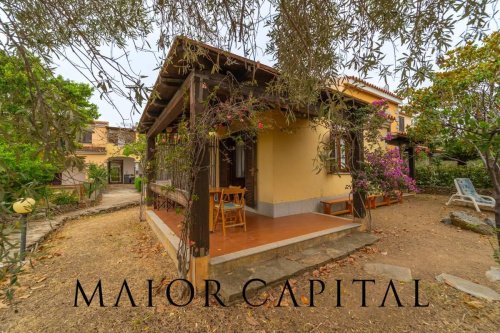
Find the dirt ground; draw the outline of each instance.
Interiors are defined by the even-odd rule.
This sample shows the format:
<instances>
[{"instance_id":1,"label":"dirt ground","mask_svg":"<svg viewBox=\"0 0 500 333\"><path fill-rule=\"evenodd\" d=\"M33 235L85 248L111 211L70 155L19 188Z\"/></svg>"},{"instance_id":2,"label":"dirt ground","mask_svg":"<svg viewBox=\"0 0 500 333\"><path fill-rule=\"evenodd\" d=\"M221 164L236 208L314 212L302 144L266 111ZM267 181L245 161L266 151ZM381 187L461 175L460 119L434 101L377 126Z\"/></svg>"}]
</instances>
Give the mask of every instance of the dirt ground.
<instances>
[{"instance_id":1,"label":"dirt ground","mask_svg":"<svg viewBox=\"0 0 500 333\"><path fill-rule=\"evenodd\" d=\"M492 238L461 230L438 222L452 210L464 210L472 212L469 208L443 206L447 198L443 196L418 195L407 200L402 204L378 208L372 212L375 232L381 239L378 243L338 262L330 264L290 280L299 306L295 308L289 294L285 295L282 307L274 307L281 291L280 285L252 299L255 303L268 298L266 305L259 307L251 307L243 303L223 308L211 302L210 307L204 307L204 298L198 297L187 307L175 307L169 304L165 296L165 282L176 278L176 269L147 225L137 221L138 207L70 222L48 239L34 260L34 267L21 276L16 305L7 307L0 305L0 332L263 332L497 332L500 325L500 304L476 299L435 281L435 276L444 272L465 278L500 291L500 284L487 281L484 274L495 263L492 257ZM390 291L385 308L380 306L388 285L388 278L367 275L362 268L365 262L378 262L411 267L414 278L420 279L420 303L429 303L428 307L414 307L414 283L396 283L395 288L404 307L397 307L395 298ZM99 307L97 296L88 308L80 297L78 307L73 307L77 278L90 296L98 279L102 281L105 307ZM322 294L315 297L315 307L309 307L309 279L322 279L327 287ZM124 278L127 281L137 306L131 307L124 290L119 307L113 307ZM361 286L352 279L376 279L375 285L367 283L366 307L361 307ZM153 299L154 307L147 307L147 279L152 279L156 290ZM337 307L336 280L342 280L342 307Z\"/></svg>"}]
</instances>

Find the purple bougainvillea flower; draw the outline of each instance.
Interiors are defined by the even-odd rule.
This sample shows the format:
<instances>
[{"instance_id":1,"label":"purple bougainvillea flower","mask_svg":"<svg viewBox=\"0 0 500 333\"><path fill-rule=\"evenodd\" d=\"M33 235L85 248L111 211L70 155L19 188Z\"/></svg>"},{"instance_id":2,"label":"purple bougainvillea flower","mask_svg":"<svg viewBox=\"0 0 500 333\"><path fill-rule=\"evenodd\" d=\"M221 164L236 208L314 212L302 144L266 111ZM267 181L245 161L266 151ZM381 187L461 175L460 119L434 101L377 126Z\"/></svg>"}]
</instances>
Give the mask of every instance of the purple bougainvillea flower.
<instances>
[{"instance_id":1,"label":"purple bougainvillea flower","mask_svg":"<svg viewBox=\"0 0 500 333\"><path fill-rule=\"evenodd\" d=\"M372 105L375 106L380 107L386 104L387 101L384 99L379 99L381 100L376 100L372 102Z\"/></svg>"},{"instance_id":2,"label":"purple bougainvillea flower","mask_svg":"<svg viewBox=\"0 0 500 333\"><path fill-rule=\"evenodd\" d=\"M359 190L367 192L377 192L390 193L396 190L407 190L415 192L419 192L415 180L408 176L409 170L407 163L401 158L399 148L395 148L384 152L379 151L366 153L364 172L359 172L356 176L354 186Z\"/></svg>"}]
</instances>

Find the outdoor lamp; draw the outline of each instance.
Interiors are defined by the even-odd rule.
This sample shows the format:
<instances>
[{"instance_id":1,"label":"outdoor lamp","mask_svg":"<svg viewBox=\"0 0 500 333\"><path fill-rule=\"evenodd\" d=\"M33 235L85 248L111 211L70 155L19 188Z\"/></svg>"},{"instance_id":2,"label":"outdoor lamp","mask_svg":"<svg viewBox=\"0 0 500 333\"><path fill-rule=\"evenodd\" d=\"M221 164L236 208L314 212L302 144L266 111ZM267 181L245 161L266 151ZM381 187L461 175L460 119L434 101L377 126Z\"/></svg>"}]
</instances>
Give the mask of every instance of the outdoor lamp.
<instances>
[{"instance_id":1,"label":"outdoor lamp","mask_svg":"<svg viewBox=\"0 0 500 333\"><path fill-rule=\"evenodd\" d=\"M35 200L32 198L21 198L13 204L13 209L16 213L21 214L21 233L20 252L20 258L23 262L25 255L26 245L27 223L27 214L31 213L35 204Z\"/></svg>"},{"instance_id":2,"label":"outdoor lamp","mask_svg":"<svg viewBox=\"0 0 500 333\"><path fill-rule=\"evenodd\" d=\"M35 201L33 198L21 198L13 204L13 208L16 213L21 214L27 214L32 212Z\"/></svg>"}]
</instances>

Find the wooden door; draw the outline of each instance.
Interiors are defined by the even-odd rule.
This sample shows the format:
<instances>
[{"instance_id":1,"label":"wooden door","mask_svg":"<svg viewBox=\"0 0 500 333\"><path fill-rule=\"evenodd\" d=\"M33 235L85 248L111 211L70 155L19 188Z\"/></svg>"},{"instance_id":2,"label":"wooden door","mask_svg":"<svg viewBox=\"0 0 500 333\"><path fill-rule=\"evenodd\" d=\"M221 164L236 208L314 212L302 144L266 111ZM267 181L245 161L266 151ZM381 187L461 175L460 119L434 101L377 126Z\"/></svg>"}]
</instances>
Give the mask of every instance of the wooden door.
<instances>
[{"instance_id":1,"label":"wooden door","mask_svg":"<svg viewBox=\"0 0 500 333\"><path fill-rule=\"evenodd\" d=\"M246 188L247 192L245 196L246 205L255 209L257 200L256 195L257 163L256 165L256 138L245 140L245 144L237 148L236 143L231 137L230 139L221 140L219 148L219 184L221 187L234 186L240 186ZM236 151L242 147L245 149L242 157L240 152ZM244 169L242 173L241 166L241 161L243 161Z\"/></svg>"},{"instance_id":2,"label":"wooden door","mask_svg":"<svg viewBox=\"0 0 500 333\"><path fill-rule=\"evenodd\" d=\"M247 190L245 197L245 201L246 205L255 209L257 200L256 195L257 166L256 155L256 138L246 140L248 141L245 144L245 174L244 185Z\"/></svg>"},{"instance_id":3,"label":"wooden door","mask_svg":"<svg viewBox=\"0 0 500 333\"><path fill-rule=\"evenodd\" d=\"M110 184L114 184L123 183L123 161L119 160L115 161L109 161L108 168L109 182Z\"/></svg>"}]
</instances>

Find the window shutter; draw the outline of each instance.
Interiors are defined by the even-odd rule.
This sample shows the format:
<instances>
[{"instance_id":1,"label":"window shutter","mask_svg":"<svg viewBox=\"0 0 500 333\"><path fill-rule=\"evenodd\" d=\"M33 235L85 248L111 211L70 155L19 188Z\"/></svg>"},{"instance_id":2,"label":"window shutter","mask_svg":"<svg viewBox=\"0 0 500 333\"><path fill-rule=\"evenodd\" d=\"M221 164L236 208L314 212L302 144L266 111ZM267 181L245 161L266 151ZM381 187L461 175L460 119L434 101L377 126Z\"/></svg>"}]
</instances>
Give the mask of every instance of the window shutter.
<instances>
[{"instance_id":1,"label":"window shutter","mask_svg":"<svg viewBox=\"0 0 500 333\"><path fill-rule=\"evenodd\" d=\"M405 120L403 116L399 116L398 120L399 122L398 127L398 131L400 132L404 132L405 130Z\"/></svg>"},{"instance_id":2,"label":"window shutter","mask_svg":"<svg viewBox=\"0 0 500 333\"><path fill-rule=\"evenodd\" d=\"M330 153L328 157L328 160L326 168L328 173L332 173L335 172L336 167L337 163L337 154L336 156L337 150L337 146L336 148L337 143L335 139L332 134L330 134L329 143L329 151Z\"/></svg>"}]
</instances>

